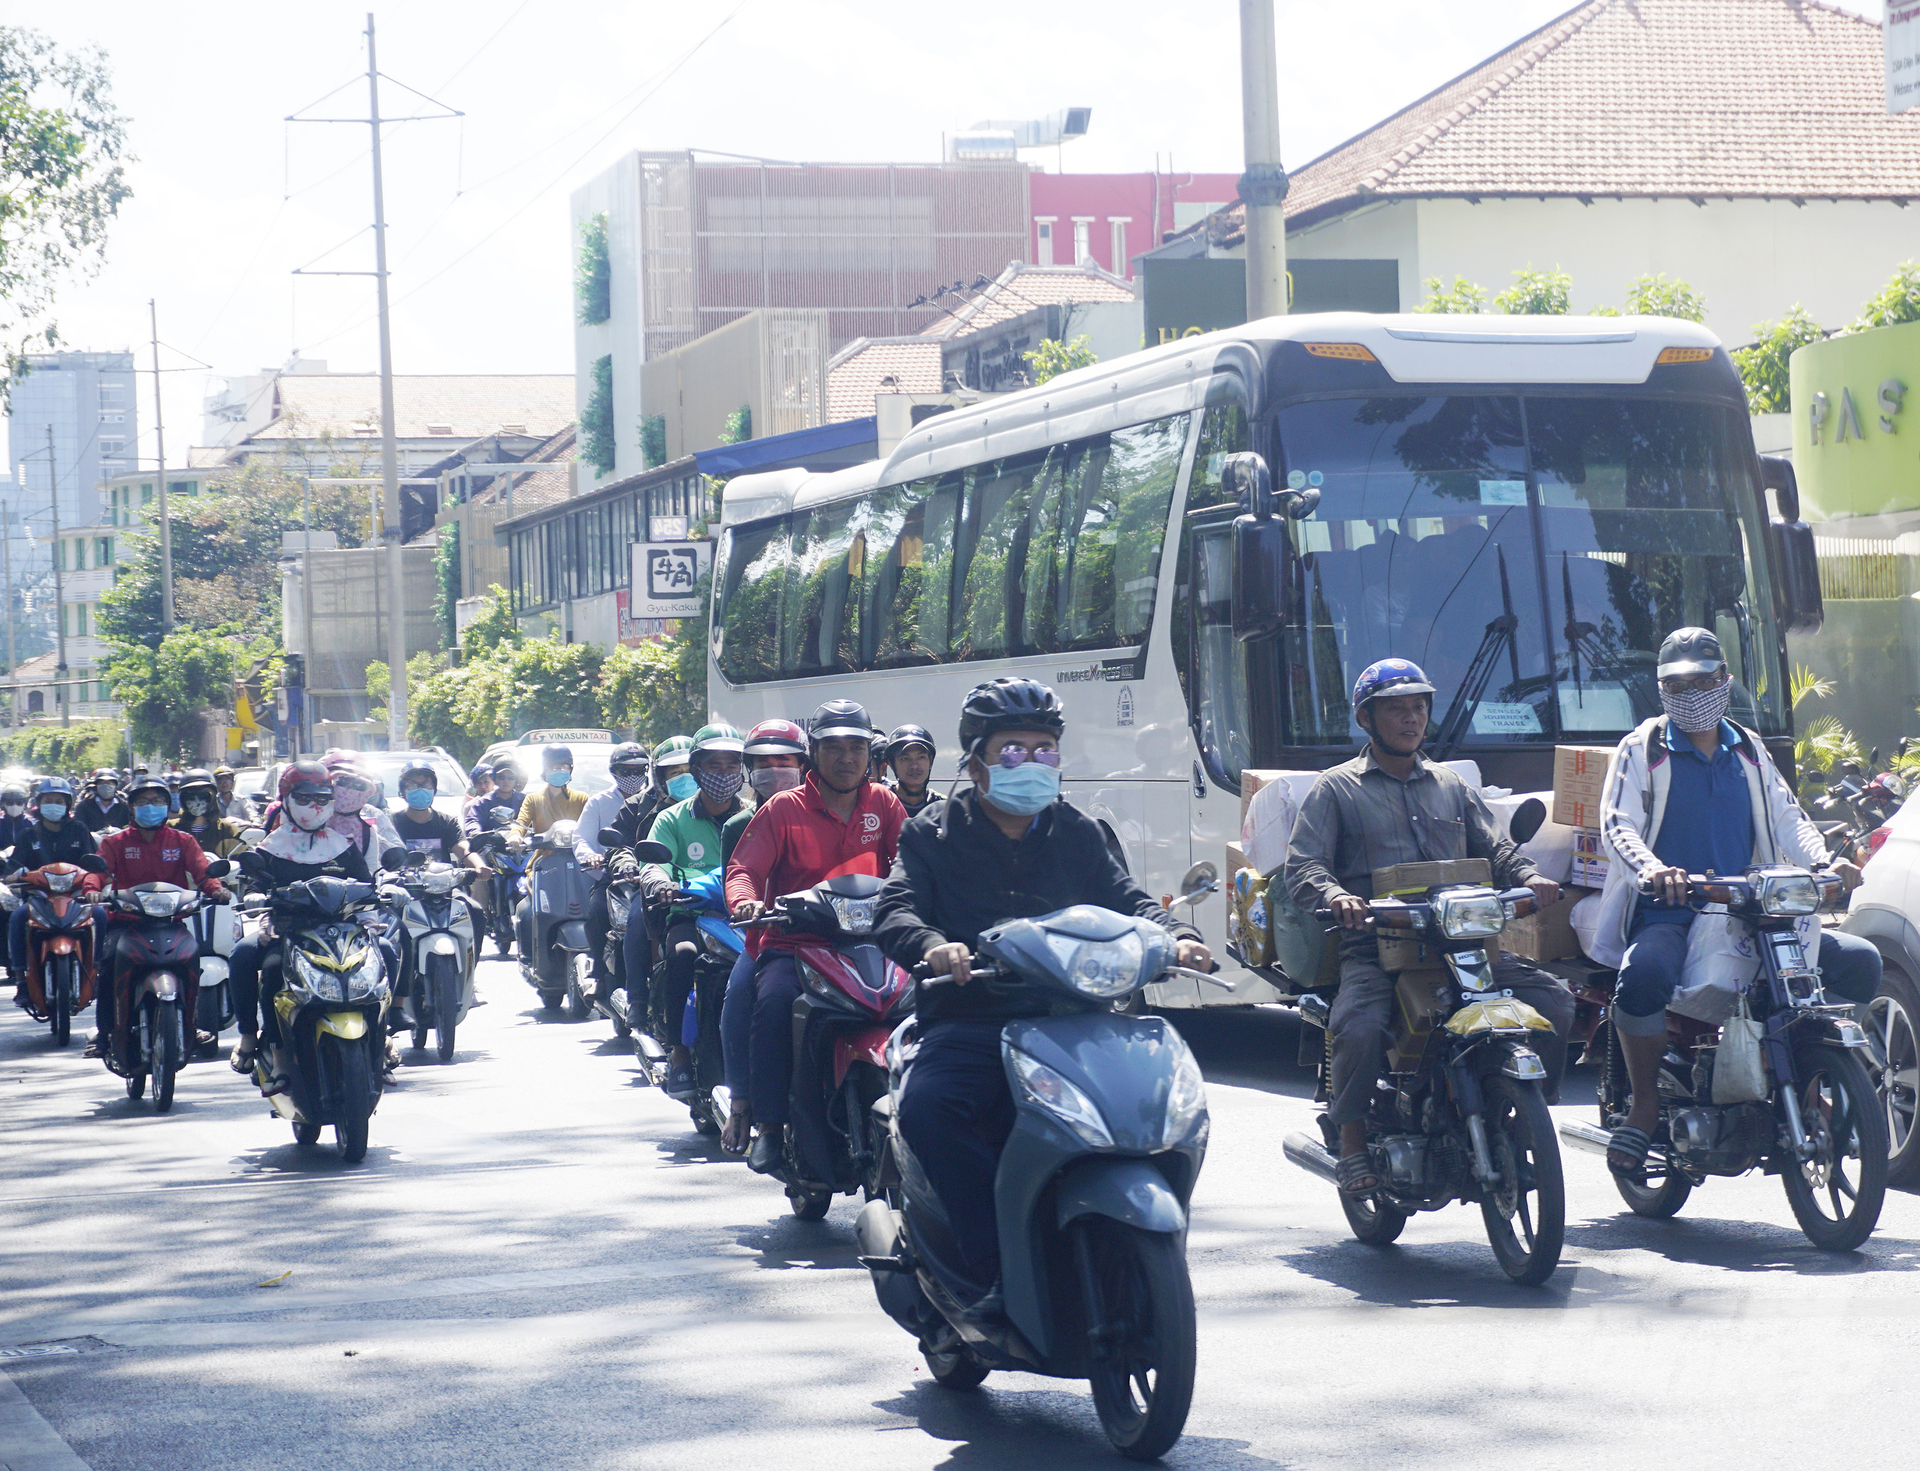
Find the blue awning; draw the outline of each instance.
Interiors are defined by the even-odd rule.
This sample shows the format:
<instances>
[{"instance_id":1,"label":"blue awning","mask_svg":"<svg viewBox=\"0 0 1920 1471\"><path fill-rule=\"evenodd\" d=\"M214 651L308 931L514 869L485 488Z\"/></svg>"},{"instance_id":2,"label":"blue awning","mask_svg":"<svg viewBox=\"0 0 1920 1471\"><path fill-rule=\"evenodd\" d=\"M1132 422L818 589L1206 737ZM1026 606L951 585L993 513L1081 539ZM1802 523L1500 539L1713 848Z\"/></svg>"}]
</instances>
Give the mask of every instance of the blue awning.
<instances>
[{"instance_id":1,"label":"blue awning","mask_svg":"<svg viewBox=\"0 0 1920 1471\"><path fill-rule=\"evenodd\" d=\"M819 472L841 469L873 459L877 451L877 421L874 415L694 453L693 457L700 473L724 479L743 473L798 468Z\"/></svg>"}]
</instances>

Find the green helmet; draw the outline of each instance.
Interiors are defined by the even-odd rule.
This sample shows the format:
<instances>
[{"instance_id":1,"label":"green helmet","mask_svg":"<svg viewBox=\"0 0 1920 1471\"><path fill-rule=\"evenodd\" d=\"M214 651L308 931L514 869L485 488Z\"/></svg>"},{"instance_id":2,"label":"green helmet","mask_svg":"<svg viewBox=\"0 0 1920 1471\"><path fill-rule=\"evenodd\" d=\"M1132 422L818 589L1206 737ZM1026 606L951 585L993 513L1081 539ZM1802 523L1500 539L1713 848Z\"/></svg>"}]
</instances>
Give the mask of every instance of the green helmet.
<instances>
[{"instance_id":1,"label":"green helmet","mask_svg":"<svg viewBox=\"0 0 1920 1471\"><path fill-rule=\"evenodd\" d=\"M734 727L724 722L717 722L701 727L693 736L691 744L691 755L697 755L710 752L743 755L745 742L743 735Z\"/></svg>"},{"instance_id":2,"label":"green helmet","mask_svg":"<svg viewBox=\"0 0 1920 1471\"><path fill-rule=\"evenodd\" d=\"M664 740L655 747L652 753L652 764L656 770L665 767L687 765L695 748L693 738L682 735Z\"/></svg>"}]
</instances>

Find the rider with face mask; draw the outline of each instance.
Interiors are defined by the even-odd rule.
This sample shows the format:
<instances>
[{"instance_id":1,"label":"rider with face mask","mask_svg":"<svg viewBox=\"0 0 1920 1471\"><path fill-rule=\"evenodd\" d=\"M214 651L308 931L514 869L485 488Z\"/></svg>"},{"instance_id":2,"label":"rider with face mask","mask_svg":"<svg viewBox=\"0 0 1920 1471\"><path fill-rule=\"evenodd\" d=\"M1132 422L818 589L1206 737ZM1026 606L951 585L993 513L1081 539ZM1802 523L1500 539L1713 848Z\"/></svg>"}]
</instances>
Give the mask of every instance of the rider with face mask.
<instances>
[{"instance_id":1,"label":"rider with face mask","mask_svg":"<svg viewBox=\"0 0 1920 1471\"><path fill-rule=\"evenodd\" d=\"M1598 963L1620 967L1611 1017L1627 1066L1633 1101L1627 1119L1613 1131L1607 1162L1616 1174L1640 1179L1658 1120L1658 1073L1666 1047L1666 1008L1682 978L1695 911L1687 904L1687 873L1739 874L1751 865L1788 864L1838 873L1849 890L1862 880L1858 866L1830 857L1823 837L1804 812L1758 735L1726 717L1737 689L1717 636L1705 628L1689 627L1671 632L1660 648L1656 668L1664 714L1646 721L1621 741L1609 766L1601 801L1601 839L1611 858L1589 956ZM1816 925L1821 984L1830 995L1861 1005L1874 999L1881 979L1882 959L1870 940Z\"/></svg>"},{"instance_id":2,"label":"rider with face mask","mask_svg":"<svg viewBox=\"0 0 1920 1471\"><path fill-rule=\"evenodd\" d=\"M321 762L333 781L334 811L329 825L359 844L371 870L379 870L381 855L392 848L405 846L396 830L393 818L373 800L381 784L358 763L356 753L334 749Z\"/></svg>"},{"instance_id":3,"label":"rider with face mask","mask_svg":"<svg viewBox=\"0 0 1920 1471\"><path fill-rule=\"evenodd\" d=\"M27 815L27 794L25 788L17 784L8 784L0 793L0 852L12 849L31 827L34 820Z\"/></svg>"},{"instance_id":4,"label":"rider with face mask","mask_svg":"<svg viewBox=\"0 0 1920 1471\"><path fill-rule=\"evenodd\" d=\"M911 819L943 799L930 786L934 760L937 752L933 737L923 726L908 724L897 727L889 736L885 749L886 759L893 772L896 793Z\"/></svg>"},{"instance_id":5,"label":"rider with face mask","mask_svg":"<svg viewBox=\"0 0 1920 1471\"><path fill-rule=\"evenodd\" d=\"M173 826L192 835L199 846L213 856L225 858L242 846L241 825L224 816L214 777L203 769L193 769L184 773L179 792L181 812L173 821Z\"/></svg>"},{"instance_id":6,"label":"rider with face mask","mask_svg":"<svg viewBox=\"0 0 1920 1471\"><path fill-rule=\"evenodd\" d=\"M554 744L541 748L541 777L524 798L520 811L507 830L511 842L523 846L532 835L545 834L556 822L578 819L588 799L586 791L572 785L573 757L569 746Z\"/></svg>"},{"instance_id":7,"label":"rider with face mask","mask_svg":"<svg viewBox=\"0 0 1920 1471\"><path fill-rule=\"evenodd\" d=\"M625 802L648 787L650 767L645 749L636 742L617 743L609 753L609 771L614 785L591 796L583 809L577 825L574 849L577 863L594 875L586 919L596 996L604 997L614 981L606 972L605 949L611 922L607 904L607 884L612 877L637 876L637 865L629 872L616 873L610 865L611 855L599 841L600 829L611 826Z\"/></svg>"},{"instance_id":8,"label":"rider with face mask","mask_svg":"<svg viewBox=\"0 0 1920 1471\"><path fill-rule=\"evenodd\" d=\"M688 770L697 787L695 794L663 810L654 820L648 837L667 846L672 855L668 865L650 865L643 870L642 890L650 914L666 913L667 923L662 943L664 976L657 976L651 991L650 1017L656 1038L670 1050L665 1092L677 1098L690 1094L694 1085L691 1054L681 1041L681 1017L694 981L695 964L703 948L694 913L671 906L670 891L721 866L722 828L745 807L740 797L745 783L742 735L731 725L718 723L703 727L692 737ZM626 960L630 977L643 973L637 967L636 926L629 923Z\"/></svg>"},{"instance_id":9,"label":"rider with face mask","mask_svg":"<svg viewBox=\"0 0 1920 1471\"><path fill-rule=\"evenodd\" d=\"M737 843L726 873L726 896L735 921L759 918L774 898L809 888L833 872L867 871L881 878L890 871L906 814L892 791L870 780L871 722L859 703L838 698L820 705L809 727L810 770L801 784L768 799ZM755 997L750 1035L751 1111L759 1132L748 1158L751 1169L775 1174L784 1163L793 1063L792 1007L802 985L787 939L779 933L756 928L746 934L746 950L757 958ZM798 1120L814 1133L823 1120Z\"/></svg>"},{"instance_id":10,"label":"rider with face mask","mask_svg":"<svg viewBox=\"0 0 1920 1471\"><path fill-rule=\"evenodd\" d=\"M129 803L119 795L115 773L111 768L99 768L93 774L89 792L76 803L72 814L96 834L110 827L125 827L133 821Z\"/></svg>"},{"instance_id":11,"label":"rider with face mask","mask_svg":"<svg viewBox=\"0 0 1920 1471\"><path fill-rule=\"evenodd\" d=\"M17 840L5 866L8 876L59 862L73 863L96 852L95 837L83 823L70 815L73 804L73 787L63 778L54 777L43 780L31 811L32 824ZM9 921L9 961L16 980L15 1002L24 1009L28 1001L24 986L17 984L25 969L28 907L24 902L15 906ZM89 875L82 887L99 888L98 876Z\"/></svg>"}]
</instances>

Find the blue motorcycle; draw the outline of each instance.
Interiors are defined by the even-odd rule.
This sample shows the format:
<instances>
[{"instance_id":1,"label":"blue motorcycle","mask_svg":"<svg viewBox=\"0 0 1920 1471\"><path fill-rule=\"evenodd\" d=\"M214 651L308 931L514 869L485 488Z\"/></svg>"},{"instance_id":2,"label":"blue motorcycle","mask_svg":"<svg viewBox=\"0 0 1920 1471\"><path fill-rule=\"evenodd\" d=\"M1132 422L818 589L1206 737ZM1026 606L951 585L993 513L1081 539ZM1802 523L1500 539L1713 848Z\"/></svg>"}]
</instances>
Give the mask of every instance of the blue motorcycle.
<instances>
[{"instance_id":1,"label":"blue motorcycle","mask_svg":"<svg viewBox=\"0 0 1920 1471\"><path fill-rule=\"evenodd\" d=\"M530 849L514 851L506 846L504 832L483 832L471 841L470 847L485 860L494 875L491 909L486 919L499 956L507 957L515 944L515 914L518 903L527 896L529 887L528 873L536 854Z\"/></svg>"},{"instance_id":2,"label":"blue motorcycle","mask_svg":"<svg viewBox=\"0 0 1920 1471\"><path fill-rule=\"evenodd\" d=\"M704 949L696 965L695 980L680 1021L679 1041L689 1048L694 1060L695 1091L687 1101L694 1126L703 1134L719 1135L732 1103L724 1081L721 1018L728 979L744 948L743 937L727 919L723 869L718 869L683 884L674 901L695 914ZM643 1052L643 1065L654 1071ZM664 1058L659 1065L664 1073Z\"/></svg>"}]
</instances>

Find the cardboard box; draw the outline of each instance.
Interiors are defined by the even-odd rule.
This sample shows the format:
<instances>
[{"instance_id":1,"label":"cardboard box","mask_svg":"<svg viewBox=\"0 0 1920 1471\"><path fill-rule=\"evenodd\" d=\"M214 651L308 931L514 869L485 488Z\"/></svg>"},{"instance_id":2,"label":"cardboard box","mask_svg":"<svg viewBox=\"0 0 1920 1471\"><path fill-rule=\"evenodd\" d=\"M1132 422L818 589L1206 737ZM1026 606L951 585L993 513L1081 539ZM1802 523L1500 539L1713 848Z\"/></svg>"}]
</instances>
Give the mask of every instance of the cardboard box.
<instances>
[{"instance_id":1,"label":"cardboard box","mask_svg":"<svg viewBox=\"0 0 1920 1471\"><path fill-rule=\"evenodd\" d=\"M1579 828L1597 827L1605 776L1614 747L1560 745L1555 747L1553 773L1553 805L1550 815L1554 823Z\"/></svg>"},{"instance_id":2,"label":"cardboard box","mask_svg":"<svg viewBox=\"0 0 1920 1471\"><path fill-rule=\"evenodd\" d=\"M1240 807L1238 828L1244 831L1248 811L1254 796L1263 786L1292 773L1275 769L1245 769L1240 774Z\"/></svg>"},{"instance_id":3,"label":"cardboard box","mask_svg":"<svg viewBox=\"0 0 1920 1471\"><path fill-rule=\"evenodd\" d=\"M1580 944L1570 922L1573 906L1590 891L1585 888L1568 887L1558 902L1532 915L1520 917L1508 925L1501 938L1502 949L1523 959L1539 962L1576 958L1581 952Z\"/></svg>"},{"instance_id":4,"label":"cardboard box","mask_svg":"<svg viewBox=\"0 0 1920 1471\"><path fill-rule=\"evenodd\" d=\"M1610 866L1608 858L1576 854L1571 865L1569 883L1588 889L1599 889L1605 886Z\"/></svg>"},{"instance_id":5,"label":"cardboard box","mask_svg":"<svg viewBox=\"0 0 1920 1471\"><path fill-rule=\"evenodd\" d=\"M1372 876L1375 898L1386 898L1398 895L1414 898L1424 897L1424 891L1439 884L1492 884L1490 863L1482 857L1391 865L1375 869ZM1383 968L1389 972L1443 963L1437 953L1416 939L1396 936L1385 930L1377 930L1376 935ZM1497 953L1499 946L1497 940L1489 945L1490 953Z\"/></svg>"}]
</instances>

